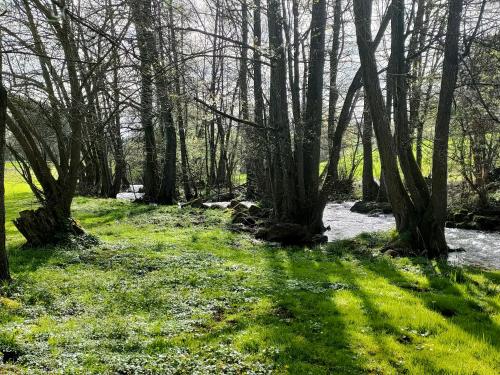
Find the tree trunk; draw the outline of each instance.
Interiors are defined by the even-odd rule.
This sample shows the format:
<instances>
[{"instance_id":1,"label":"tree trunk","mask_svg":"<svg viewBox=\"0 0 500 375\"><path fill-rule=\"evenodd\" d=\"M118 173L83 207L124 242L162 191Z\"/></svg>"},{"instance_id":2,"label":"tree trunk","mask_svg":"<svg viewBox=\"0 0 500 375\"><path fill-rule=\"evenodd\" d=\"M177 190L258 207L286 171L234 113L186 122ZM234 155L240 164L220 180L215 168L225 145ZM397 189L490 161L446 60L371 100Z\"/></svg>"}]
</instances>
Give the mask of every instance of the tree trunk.
<instances>
[{"instance_id":1,"label":"tree trunk","mask_svg":"<svg viewBox=\"0 0 500 375\"><path fill-rule=\"evenodd\" d=\"M66 239L68 235L73 235L77 236L85 234L81 226L73 219L61 212L65 211L60 207L41 207L36 210L28 210L19 212L20 217L14 220L14 224L19 231L27 239L27 246L33 247L42 246L48 244L56 244Z\"/></svg>"},{"instance_id":2,"label":"tree trunk","mask_svg":"<svg viewBox=\"0 0 500 375\"><path fill-rule=\"evenodd\" d=\"M461 17L463 4L463 0L449 0L448 21L441 84L435 128L433 155L432 180L432 195L430 208L432 209L434 221L432 228L435 233L440 234L444 237L444 230L447 208L448 149L449 127L454 92L456 85L458 70L459 41ZM439 256L448 249L437 248L432 251L431 256Z\"/></svg>"},{"instance_id":3,"label":"tree trunk","mask_svg":"<svg viewBox=\"0 0 500 375\"><path fill-rule=\"evenodd\" d=\"M325 49L326 5L326 0L318 0L313 2L312 11L311 28L310 59L308 76L307 97L304 120L303 167L303 171L305 191L305 201L301 202L302 206L301 211L302 222L308 226L313 233L322 233L324 230L322 218L323 209L325 202L320 201L319 187L320 148L322 117L322 106L323 100L322 96L324 71Z\"/></svg>"},{"instance_id":4,"label":"tree trunk","mask_svg":"<svg viewBox=\"0 0 500 375\"><path fill-rule=\"evenodd\" d=\"M411 72L412 80L410 87L409 112L410 131L413 137L420 124L420 111L422 91L422 79L425 72L421 69L422 61L422 54L417 52L417 50L422 48L425 40L424 26L425 4L426 0L418 0L417 2L418 6L415 18L413 31L408 48L408 58L406 64ZM416 53L418 54L411 59L409 55ZM422 165L417 163L420 169Z\"/></svg>"},{"instance_id":5,"label":"tree trunk","mask_svg":"<svg viewBox=\"0 0 500 375\"><path fill-rule=\"evenodd\" d=\"M405 49L404 0L393 0L392 7L391 37L392 41L391 46L391 58L392 62L389 74L393 83L394 93L394 111L395 135L400 167L404 176L406 187L410 195L413 205L419 214L425 210L429 200L429 193L428 188L415 160L412 149L412 144L411 140L407 107L408 96L407 77L407 65L405 61Z\"/></svg>"},{"instance_id":6,"label":"tree trunk","mask_svg":"<svg viewBox=\"0 0 500 375\"><path fill-rule=\"evenodd\" d=\"M404 0L392 0L392 39L390 75L393 81L397 152L393 147L388 115L384 103L377 73L376 59L371 44L370 20L371 16L371 0L354 0L357 40L366 92L372 116L389 198L396 219L396 223L400 238L409 247L423 255L433 258L446 256L448 251L444 234L444 218L446 214L446 174L449 121L452 97L456 79L458 51L458 33L461 9L461 0L453 0L450 5L446 43L445 61L443 67L442 84L436 129L433 170L438 174L437 183L434 179L431 198L422 175L416 164L411 148L406 107L407 93L405 81L404 44ZM395 154L399 157L399 166L405 178L406 190L401 179Z\"/></svg>"},{"instance_id":7,"label":"tree trunk","mask_svg":"<svg viewBox=\"0 0 500 375\"><path fill-rule=\"evenodd\" d=\"M334 11L334 19L332 28L333 30L332 43L332 47L330 51L330 79L329 94L328 117L327 124L328 122L328 150L332 149L336 120L336 107L339 94L337 86L337 75L339 59L340 41L341 20L342 8L342 0L335 0Z\"/></svg>"},{"instance_id":8,"label":"tree trunk","mask_svg":"<svg viewBox=\"0 0 500 375\"><path fill-rule=\"evenodd\" d=\"M283 39L283 27L279 0L268 0L268 14L269 46L271 53L269 112L269 120L272 130L272 151L273 199L276 218L283 221L293 220L297 209L296 194L296 181L291 143L288 113L286 61Z\"/></svg>"},{"instance_id":9,"label":"tree trunk","mask_svg":"<svg viewBox=\"0 0 500 375\"><path fill-rule=\"evenodd\" d=\"M338 171L343 137L351 119L353 111L353 107L357 100L357 93L363 86L362 73L361 68L359 68L352 80L345 97L344 101L331 141L331 146L329 150L329 161L323 186L323 195L327 195L331 193L339 179ZM374 42L373 41L372 48L376 49L376 48L382 39L385 31L389 23L391 13L387 12L382 20Z\"/></svg>"},{"instance_id":10,"label":"tree trunk","mask_svg":"<svg viewBox=\"0 0 500 375\"><path fill-rule=\"evenodd\" d=\"M424 122L422 121L418 121L416 129L416 161L419 168L420 169L422 169L423 153L422 154L423 140L423 134Z\"/></svg>"},{"instance_id":11,"label":"tree trunk","mask_svg":"<svg viewBox=\"0 0 500 375\"><path fill-rule=\"evenodd\" d=\"M110 194L111 197L115 198L117 194L121 191L122 187L128 187L129 182L126 176L126 172L127 166L124 153L123 146L123 141L120 132L120 116L117 114L110 131L112 133L113 153L114 157L115 167L111 191Z\"/></svg>"},{"instance_id":12,"label":"tree trunk","mask_svg":"<svg viewBox=\"0 0 500 375\"><path fill-rule=\"evenodd\" d=\"M365 201L374 201L377 199L379 192L379 187L373 177L372 141L372 123L371 116L367 100L365 99L364 103L362 143L363 143L363 163L362 186L362 199Z\"/></svg>"},{"instance_id":13,"label":"tree trunk","mask_svg":"<svg viewBox=\"0 0 500 375\"><path fill-rule=\"evenodd\" d=\"M159 108L159 121L160 125L163 130L164 153L163 168L158 195L157 202L163 204L172 205L176 200L176 174L177 144L176 131L173 116L173 105L168 90L168 83L166 67L163 63L165 59L164 43L160 34L155 40L156 41L153 52L154 69L156 80L156 86L157 100Z\"/></svg>"},{"instance_id":14,"label":"tree trunk","mask_svg":"<svg viewBox=\"0 0 500 375\"><path fill-rule=\"evenodd\" d=\"M291 144L286 83L287 76L286 69L285 48L283 44L283 28L279 0L268 0L268 17L269 43L271 52L270 93L269 102L272 154L272 170L274 217L278 223L262 233L263 238L278 240L285 243L294 242L316 242L324 231L322 216L325 203L319 191L319 168L322 110L322 97L325 50L326 0L320 0L312 4L310 59L307 70L308 82L306 93L305 112L302 120L304 128L303 139L296 139L304 152L302 160L295 159ZM303 175L303 185L306 191L302 198L300 192L301 186L299 177Z\"/></svg>"},{"instance_id":15,"label":"tree trunk","mask_svg":"<svg viewBox=\"0 0 500 375\"><path fill-rule=\"evenodd\" d=\"M173 10L172 2L168 2L170 26L170 34L171 40L170 40L172 56L175 71L174 76L175 94L176 92L175 105L179 137L181 161L181 177L184 193L185 200L188 201L192 200L194 196L192 192L191 179L189 168L189 162L186 140L187 116L183 117L183 111L181 98L182 94L181 89L180 69L177 46L177 37L175 32Z\"/></svg>"},{"instance_id":16,"label":"tree trunk","mask_svg":"<svg viewBox=\"0 0 500 375\"><path fill-rule=\"evenodd\" d=\"M113 62L112 68L113 70L112 91L112 101L114 106L113 110L115 111L109 130L115 165L114 173L110 196L114 198L120 192L122 187L129 187L129 182L126 177L127 173L127 166L124 153L123 141L121 133L120 105L119 70L120 60L117 48L113 48L112 56ZM111 28L112 38L116 37L114 17L113 16L113 12L111 9Z\"/></svg>"},{"instance_id":17,"label":"tree trunk","mask_svg":"<svg viewBox=\"0 0 500 375\"><path fill-rule=\"evenodd\" d=\"M156 47L155 42L154 35L150 27L152 17L150 0L131 0L131 11L136 30L140 59L141 93L141 122L144 134L145 165L144 168L144 199L154 201L157 199L159 187L158 168L157 161L156 142L153 121L153 67L154 63L152 54Z\"/></svg>"},{"instance_id":18,"label":"tree trunk","mask_svg":"<svg viewBox=\"0 0 500 375\"><path fill-rule=\"evenodd\" d=\"M255 46L253 53L253 83L254 105L254 121L258 127L253 132L252 136L254 148L251 152L255 155L265 156L253 159L254 166L252 166L255 183L255 193L260 196L269 201L272 197L272 190L269 183L270 175L269 164L271 160L269 149L268 135L265 129L263 88L261 55L260 50L262 36L261 29L261 4L260 0L254 0L253 25L253 38Z\"/></svg>"},{"instance_id":19,"label":"tree trunk","mask_svg":"<svg viewBox=\"0 0 500 375\"><path fill-rule=\"evenodd\" d=\"M371 19L371 0L354 0L354 6L357 41L365 90L371 114L382 165L384 169L384 177L386 181L389 199L393 209L397 228L399 233L409 232L410 236L416 235L416 228L414 220L414 209L401 181L388 118L381 90L373 47L370 27Z\"/></svg>"},{"instance_id":20,"label":"tree trunk","mask_svg":"<svg viewBox=\"0 0 500 375\"><path fill-rule=\"evenodd\" d=\"M7 93L3 86L2 78L1 74L2 70L1 57L2 52L0 49L0 280L10 280L9 266L6 245L5 220L5 187L4 183L5 165L5 152L6 130Z\"/></svg>"},{"instance_id":21,"label":"tree trunk","mask_svg":"<svg viewBox=\"0 0 500 375\"><path fill-rule=\"evenodd\" d=\"M241 30L242 40L240 70L239 74L240 98L240 105L241 117L246 120L249 120L248 89L248 48L246 47L248 43L248 6L246 0L243 0L241 6L241 13L242 17ZM256 199L257 180L256 182L256 160L255 147L256 143L253 134L254 129L246 128L244 133L245 141L245 163L247 175L246 188L246 195L248 199Z\"/></svg>"},{"instance_id":22,"label":"tree trunk","mask_svg":"<svg viewBox=\"0 0 500 375\"><path fill-rule=\"evenodd\" d=\"M216 92L218 68L219 63L218 58L217 49L220 45L217 35L221 31L219 30L220 22L220 12L221 12L219 0L216 0L216 5L212 46L211 79L209 91L209 99L211 104L215 106L216 104ZM209 160L208 189L218 185L217 166L217 149L215 129L215 125L220 119L220 115L213 113L212 118L209 122L208 131Z\"/></svg>"},{"instance_id":23,"label":"tree trunk","mask_svg":"<svg viewBox=\"0 0 500 375\"><path fill-rule=\"evenodd\" d=\"M292 101L292 109L294 129L294 146L295 144L294 154L296 166L297 192L299 200L303 201L305 198L305 194L304 163L304 122L302 116L302 109L300 101L300 85L299 60L300 52L299 48L300 44L299 21L299 8L298 0L292 0L293 26L293 54L289 53L289 68L290 86ZM292 43L288 42L288 50L291 51ZM287 11L283 9L284 14Z\"/></svg>"},{"instance_id":24,"label":"tree trunk","mask_svg":"<svg viewBox=\"0 0 500 375\"><path fill-rule=\"evenodd\" d=\"M172 114L172 109L166 86L166 81L163 77L164 73L157 70L157 90L160 109L160 123L163 129L164 137L164 153L163 168L160 186L157 199L158 203L171 205L176 201L176 153L177 149L176 132Z\"/></svg>"}]
</instances>

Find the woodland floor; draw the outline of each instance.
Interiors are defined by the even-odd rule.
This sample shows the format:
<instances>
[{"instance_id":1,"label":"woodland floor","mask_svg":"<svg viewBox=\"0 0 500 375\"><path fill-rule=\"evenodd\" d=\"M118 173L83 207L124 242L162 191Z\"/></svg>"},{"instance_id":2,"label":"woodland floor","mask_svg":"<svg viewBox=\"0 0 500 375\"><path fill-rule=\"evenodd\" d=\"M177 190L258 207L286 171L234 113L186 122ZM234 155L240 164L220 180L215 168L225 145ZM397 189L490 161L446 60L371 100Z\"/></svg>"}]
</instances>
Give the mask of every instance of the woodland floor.
<instances>
[{"instance_id":1,"label":"woodland floor","mask_svg":"<svg viewBox=\"0 0 500 375\"><path fill-rule=\"evenodd\" d=\"M378 255L376 249L389 235L363 235L353 240L333 243L314 249L272 247L226 229L229 214L215 210L199 210L139 205L124 201L78 198L74 205L74 215L89 232L98 236L103 243L90 249L64 248L22 249L23 239L10 222L20 210L37 206L28 189L9 167L7 174L8 245L14 282L0 289L0 350L4 358L0 373L57 374L188 374L239 373L346 374L366 373L397 374L500 374L500 272L454 267L421 259L394 259Z\"/></svg>"}]
</instances>

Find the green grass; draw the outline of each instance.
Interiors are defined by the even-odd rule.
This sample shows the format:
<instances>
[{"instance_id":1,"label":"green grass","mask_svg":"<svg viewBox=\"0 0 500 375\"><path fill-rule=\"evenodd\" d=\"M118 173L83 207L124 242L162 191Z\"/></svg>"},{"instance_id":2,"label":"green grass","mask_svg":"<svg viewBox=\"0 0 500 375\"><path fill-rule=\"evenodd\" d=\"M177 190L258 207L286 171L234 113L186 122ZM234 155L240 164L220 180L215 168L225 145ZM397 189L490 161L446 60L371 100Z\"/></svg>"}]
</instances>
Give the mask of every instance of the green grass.
<instances>
[{"instance_id":1,"label":"green grass","mask_svg":"<svg viewBox=\"0 0 500 375\"><path fill-rule=\"evenodd\" d=\"M36 205L28 189L9 168L7 175L8 241L13 282L0 288L0 351L12 359L0 367L0 373L53 374L212 374L216 373L365 374L496 374L500 372L499 346L500 342L500 273L470 268L462 269L420 259L396 259L373 255L369 247L385 241L384 235L363 235L352 241L344 241L313 249L273 247L257 242L247 235L233 233L225 229L229 214L214 210L181 210L175 207L153 207L112 200L77 198L74 205L74 214L89 232L100 237L102 244L88 250L56 248L22 249L23 240L10 222L20 210Z\"/></svg>"},{"instance_id":2,"label":"green grass","mask_svg":"<svg viewBox=\"0 0 500 375\"><path fill-rule=\"evenodd\" d=\"M422 174L425 176L430 176L432 171L432 149L433 145L432 141L428 139L424 139L422 149ZM346 147L342 150L339 165L339 169L341 172L350 171L354 154L354 146ZM453 182L459 182L463 180L463 178L460 172L460 166L456 163L450 160L449 161L448 181ZM373 172L374 178L378 180L380 176L381 168L380 156L377 148L374 147L372 156L373 166ZM354 173L354 178L357 182L362 180L363 163L362 162L363 152L361 147L356 157L360 160L360 162ZM320 171L321 173L328 163L324 160L320 165ZM416 145L414 148L414 155L416 155ZM450 150L451 148L452 140L450 140Z\"/></svg>"}]
</instances>

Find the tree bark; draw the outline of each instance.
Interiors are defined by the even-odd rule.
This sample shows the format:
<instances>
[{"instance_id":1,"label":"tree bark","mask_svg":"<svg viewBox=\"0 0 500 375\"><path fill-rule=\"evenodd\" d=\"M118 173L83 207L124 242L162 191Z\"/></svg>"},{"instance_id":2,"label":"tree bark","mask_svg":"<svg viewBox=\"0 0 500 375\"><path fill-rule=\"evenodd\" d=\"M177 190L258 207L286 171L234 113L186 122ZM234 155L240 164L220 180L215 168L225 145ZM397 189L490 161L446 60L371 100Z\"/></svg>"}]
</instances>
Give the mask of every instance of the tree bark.
<instances>
[{"instance_id":1,"label":"tree bark","mask_svg":"<svg viewBox=\"0 0 500 375\"><path fill-rule=\"evenodd\" d=\"M188 201L192 200L194 196L192 191L191 180L191 176L189 170L189 162L188 151L186 143L187 116L183 117L183 111L181 98L182 94L181 90L180 67L178 55L177 35L176 35L174 27L174 19L172 1L168 5L169 9L170 31L172 57L175 71L174 80L176 97L175 100L175 107L179 137L181 161L181 177L184 193L185 200Z\"/></svg>"},{"instance_id":2,"label":"tree bark","mask_svg":"<svg viewBox=\"0 0 500 375\"><path fill-rule=\"evenodd\" d=\"M157 198L158 203L170 205L175 203L176 197L176 155L177 148L176 131L173 119L171 102L167 91L166 82L164 76L165 72L162 71L161 67L158 63L154 65L160 67L156 69L157 83L157 94L160 110L160 124L163 130L164 144L164 153L163 168L159 190Z\"/></svg>"},{"instance_id":3,"label":"tree bark","mask_svg":"<svg viewBox=\"0 0 500 375\"><path fill-rule=\"evenodd\" d=\"M159 110L159 122L163 132L164 154L162 172L157 200L158 203L162 204L173 205L177 198L176 189L176 172L177 150L177 135L173 118L173 107L169 91L166 68L164 62L165 58L164 43L160 33L156 39L153 51L153 64L156 80L156 87L157 99ZM161 20L161 13L159 17Z\"/></svg>"},{"instance_id":4,"label":"tree bark","mask_svg":"<svg viewBox=\"0 0 500 375\"><path fill-rule=\"evenodd\" d=\"M319 174L320 158L320 148L322 117L322 109L323 97L322 98L325 53L326 2L327 0L318 0L313 3L312 9L310 55L305 114L304 119L303 170L305 193L305 199L302 209L303 219L312 232L321 233L323 229L322 215L324 206L324 202L320 201L319 189L320 172Z\"/></svg>"},{"instance_id":5,"label":"tree bark","mask_svg":"<svg viewBox=\"0 0 500 375\"><path fill-rule=\"evenodd\" d=\"M333 33L332 38L332 46L330 52L330 76L329 93L328 116L328 150L332 149L336 120L336 107L339 95L337 84L337 74L339 61L340 39L341 22L342 20L341 16L342 12L342 0L335 0L334 11L334 19L332 29Z\"/></svg>"},{"instance_id":6,"label":"tree bark","mask_svg":"<svg viewBox=\"0 0 500 375\"><path fill-rule=\"evenodd\" d=\"M7 94L3 84L1 74L2 70L1 57L2 52L0 49L0 280L10 280L10 276L8 258L6 247L5 218L5 187L4 183L5 167L5 153L6 131Z\"/></svg>"},{"instance_id":7,"label":"tree bark","mask_svg":"<svg viewBox=\"0 0 500 375\"><path fill-rule=\"evenodd\" d=\"M304 168L304 125L302 109L300 101L300 79L299 64L300 50L299 17L298 0L292 0L293 27L293 57L289 52L289 67L290 86L292 101L292 109L294 129L294 154L296 166L297 189L298 199L302 201L305 200L306 189L305 185ZM289 51L292 45L289 40ZM287 12L284 8L283 12Z\"/></svg>"},{"instance_id":8,"label":"tree bark","mask_svg":"<svg viewBox=\"0 0 500 375\"><path fill-rule=\"evenodd\" d=\"M287 88L286 81L287 77L285 51L283 40L283 27L279 0L268 0L268 13L269 47L271 51L269 112L270 127L273 128L272 137L272 145L273 159L272 163L273 185L273 198L276 217L283 221L293 221L297 209L296 192L296 178L294 168L294 162L292 153L288 112Z\"/></svg>"},{"instance_id":9,"label":"tree bark","mask_svg":"<svg viewBox=\"0 0 500 375\"><path fill-rule=\"evenodd\" d=\"M363 120L363 131L362 135L363 151L363 163L362 186L362 199L365 201L374 201L377 199L379 192L379 187L373 177L373 169L372 146L372 123L371 116L367 100L365 99L364 103Z\"/></svg>"},{"instance_id":10,"label":"tree bark","mask_svg":"<svg viewBox=\"0 0 500 375\"><path fill-rule=\"evenodd\" d=\"M156 49L154 35L150 27L152 18L151 7L151 0L130 0L132 18L136 28L137 39L140 56L141 95L141 107L140 112L142 128L144 133L144 146L145 154L144 177L144 199L155 201L157 198L159 190L158 182L159 178L155 135L153 121L153 66L154 64L152 52Z\"/></svg>"},{"instance_id":11,"label":"tree bark","mask_svg":"<svg viewBox=\"0 0 500 375\"><path fill-rule=\"evenodd\" d=\"M253 85L254 107L254 121L258 128L253 131L254 149L251 151L256 155L262 156L254 159L255 166L252 167L255 181L255 192L266 200L272 200L273 193L270 182L271 178L269 165L271 161L267 131L265 129L265 110L263 92L262 67L260 48L262 43L261 20L261 4L260 0L254 0L253 25L253 38L256 49L253 50Z\"/></svg>"},{"instance_id":12,"label":"tree bark","mask_svg":"<svg viewBox=\"0 0 500 375\"><path fill-rule=\"evenodd\" d=\"M460 28L463 0L449 0L448 19L443 66L438 108L435 126L432 175L432 192L431 205L434 212L434 216L438 226L438 230L444 232L444 228L447 206L448 149L449 132L449 128L454 91L455 90L458 71L458 61Z\"/></svg>"}]
</instances>

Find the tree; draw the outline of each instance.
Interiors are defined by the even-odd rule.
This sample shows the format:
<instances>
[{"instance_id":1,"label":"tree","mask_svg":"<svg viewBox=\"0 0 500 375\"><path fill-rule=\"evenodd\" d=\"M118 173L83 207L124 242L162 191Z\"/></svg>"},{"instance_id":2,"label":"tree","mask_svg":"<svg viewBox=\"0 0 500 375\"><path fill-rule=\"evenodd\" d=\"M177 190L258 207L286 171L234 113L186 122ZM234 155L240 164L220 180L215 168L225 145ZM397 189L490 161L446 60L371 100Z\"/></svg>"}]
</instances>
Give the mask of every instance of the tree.
<instances>
[{"instance_id":1,"label":"tree","mask_svg":"<svg viewBox=\"0 0 500 375\"><path fill-rule=\"evenodd\" d=\"M5 152L6 130L7 95L7 93L3 85L2 74L2 51L0 45L0 281L6 280L10 280L10 276L7 252L6 247L5 220L5 187L4 183L5 167Z\"/></svg>"},{"instance_id":2,"label":"tree","mask_svg":"<svg viewBox=\"0 0 500 375\"><path fill-rule=\"evenodd\" d=\"M283 39L283 28L280 1L276 0L268 0L268 12L269 46L271 53L269 115L269 124L272 129L271 138L271 150L272 154L271 169L273 192L273 206L276 218L285 221L292 221L296 211L296 185L288 114L286 74L286 66L285 49Z\"/></svg>"},{"instance_id":3,"label":"tree","mask_svg":"<svg viewBox=\"0 0 500 375\"><path fill-rule=\"evenodd\" d=\"M328 166L325 170L326 175L324 179L323 188L324 194L327 195L332 193L339 181L339 175L338 171L343 138L352 116L353 110L358 98L358 92L363 86L362 71L360 67L355 74L347 90L342 107L335 125L336 125L329 143L329 155ZM390 8L384 16L379 27L376 37L372 44L375 51L382 39L391 18Z\"/></svg>"},{"instance_id":4,"label":"tree","mask_svg":"<svg viewBox=\"0 0 500 375\"><path fill-rule=\"evenodd\" d=\"M320 154L323 95L323 75L325 55L326 1L318 0L312 5L311 35L307 92L306 97L306 106L304 115L303 154L303 170L305 194L300 213L305 223L313 233L319 233L324 230L322 218L325 202L320 191Z\"/></svg>"},{"instance_id":5,"label":"tree","mask_svg":"<svg viewBox=\"0 0 500 375\"><path fill-rule=\"evenodd\" d=\"M181 68L178 53L178 49L177 34L175 30L174 15L174 10L171 0L168 4L168 13L170 25L170 41L174 71L175 103L175 107L179 137L181 160L181 176L185 200L190 201L194 196L192 189L192 184L189 166L189 162L188 149L186 143L186 136L187 116L184 116L183 112L181 82Z\"/></svg>"},{"instance_id":6,"label":"tree","mask_svg":"<svg viewBox=\"0 0 500 375\"><path fill-rule=\"evenodd\" d=\"M151 0L142 1L136 0L130 0L131 14L136 30L137 44L140 56L141 95L140 114L142 127L144 134L144 149L145 153L144 176L144 182L145 200L156 201L159 191L159 177L156 139L153 121L153 88L154 80L153 71L155 62L154 57L156 50L156 43L154 35L150 25L152 19Z\"/></svg>"},{"instance_id":7,"label":"tree","mask_svg":"<svg viewBox=\"0 0 500 375\"><path fill-rule=\"evenodd\" d=\"M444 228L447 210L448 194L448 159L449 129L454 91L456 86L458 71L459 42L461 15L463 4L463 0L450 0L448 10L449 14L446 35L443 66L440 90L438 109L435 124L435 128L432 171L432 193L430 209L433 212L436 226L435 232L444 233Z\"/></svg>"},{"instance_id":8,"label":"tree","mask_svg":"<svg viewBox=\"0 0 500 375\"><path fill-rule=\"evenodd\" d=\"M412 153L406 108L407 96L405 77L404 36L404 0L392 0L391 62L389 73L393 75L393 84L396 149L394 146L388 117L379 81L375 57L371 42L370 20L371 16L371 1L363 0L355 0L354 5L357 41L366 93L372 117L390 202L392 206L400 239L406 247L432 258L446 256L448 251L444 235L444 218L446 214L446 199L442 193L446 191L447 137L451 108L451 101L456 81L459 29L462 4L461 0L451 0L449 4L448 24L445 47L445 55L434 145L433 172L433 187L431 196ZM399 166L402 171L405 183L400 179ZM437 198L443 199L445 203L436 203Z\"/></svg>"},{"instance_id":9,"label":"tree","mask_svg":"<svg viewBox=\"0 0 500 375\"><path fill-rule=\"evenodd\" d=\"M254 181L250 180L250 184L254 184L253 191L259 196L264 198L272 196L271 189L271 185L269 182L270 170L269 172L270 154L268 132L265 120L265 108L263 90L262 68L261 55L260 49L262 45L261 18L261 4L260 0L254 0L253 25L253 39L256 47L253 51L253 86L254 108L254 121L256 126L253 132L253 145L252 154L260 157L254 158L250 167L250 178L254 177Z\"/></svg>"},{"instance_id":10,"label":"tree","mask_svg":"<svg viewBox=\"0 0 500 375\"><path fill-rule=\"evenodd\" d=\"M173 204L177 199L176 184L177 138L173 114L173 107L168 88L169 83L165 61L166 47L162 33L158 33L158 36L155 40L155 47L153 50L153 69L156 80L156 93L159 110L159 120L160 126L163 131L164 152L162 173L160 182L158 195L156 201L162 204ZM157 8L159 13L157 16L161 24L161 15L162 7L160 3Z\"/></svg>"},{"instance_id":11,"label":"tree","mask_svg":"<svg viewBox=\"0 0 500 375\"><path fill-rule=\"evenodd\" d=\"M78 184L78 193L82 195L100 196L114 198L123 186L129 186L126 176L126 166L121 129L121 115L125 106L121 96L120 86L126 82L120 75L121 60L120 47L124 36L128 31L129 22L121 30L115 25L121 21L120 13L115 10L111 0L106 0L102 14L103 26L96 36L90 37L86 26L83 21L76 22L77 43L84 59L78 62L78 67L80 75L87 78L83 81L84 92L91 110L85 112L85 121L86 125L83 129L82 150L82 164ZM97 69L91 61L104 61Z\"/></svg>"},{"instance_id":12,"label":"tree","mask_svg":"<svg viewBox=\"0 0 500 375\"><path fill-rule=\"evenodd\" d=\"M283 37L283 20L279 1L268 0L268 11L269 44L271 53L269 113L269 122L271 143L271 169L274 216L277 222L292 224L282 234L280 239L286 242L296 240L303 242L311 242L324 231L322 216L325 202L320 190L320 178L319 174L322 106L323 75L325 54L326 2L322 0L314 2L312 6L310 52L310 62L307 69L306 105L303 120L295 124L295 154L292 148L291 132L288 115L286 55ZM297 153L297 148L304 151Z\"/></svg>"},{"instance_id":13,"label":"tree","mask_svg":"<svg viewBox=\"0 0 500 375\"><path fill-rule=\"evenodd\" d=\"M477 38L471 46L469 55L463 57L463 62L459 74L460 85L455 94L456 113L451 130L452 158L458 164L460 173L467 185L474 193L477 200L476 204L483 208L491 205L489 193L492 186L489 184L495 181L492 175L500 160L500 119L498 115L500 107L500 72L499 68L500 58L498 52L500 48L500 39L499 34Z\"/></svg>"},{"instance_id":14,"label":"tree","mask_svg":"<svg viewBox=\"0 0 500 375\"><path fill-rule=\"evenodd\" d=\"M28 77L21 72L12 72L21 76L26 83L27 93L30 88L36 91L41 90L48 100L48 111L42 102L24 95L12 96L8 102L7 125L22 148L22 155L10 147L24 171L24 176L42 205L39 209L23 211L14 223L27 240L29 245L40 245L57 242L69 235L81 235L85 232L71 217L71 205L76 189L81 163L82 138L84 123L85 100L81 90L82 82L77 65L79 58L72 21L65 7L55 6L52 10L37 0L29 2L24 0L23 5L27 18L25 25L32 37L33 44L26 44L18 35L3 27L4 32L24 46L37 57L43 81L38 85L33 85ZM55 69L47 54L45 44L49 40L60 50L65 62L63 69ZM34 11L49 25L41 30L39 24L35 22ZM49 135L55 138L56 153L47 141ZM34 117L38 110L43 121ZM52 168L56 170L58 176L54 176ZM33 174L40 185L34 183Z\"/></svg>"}]
</instances>

